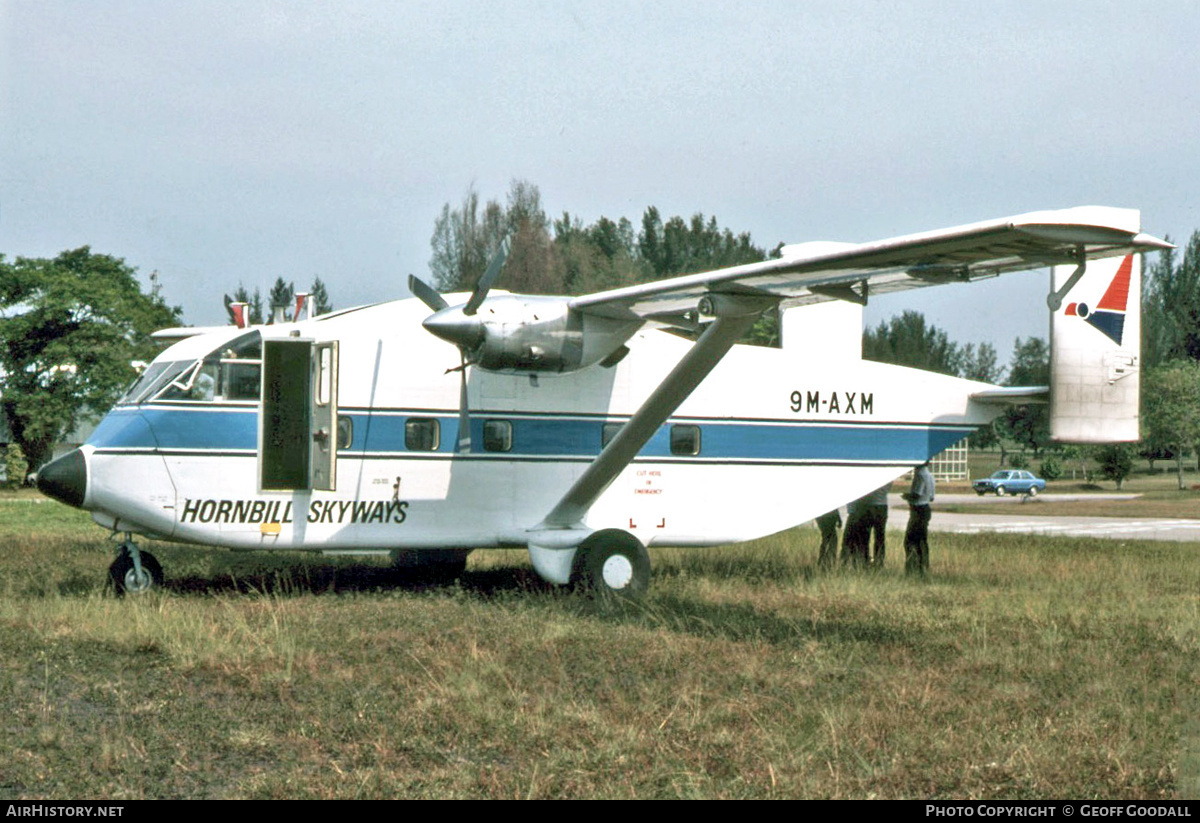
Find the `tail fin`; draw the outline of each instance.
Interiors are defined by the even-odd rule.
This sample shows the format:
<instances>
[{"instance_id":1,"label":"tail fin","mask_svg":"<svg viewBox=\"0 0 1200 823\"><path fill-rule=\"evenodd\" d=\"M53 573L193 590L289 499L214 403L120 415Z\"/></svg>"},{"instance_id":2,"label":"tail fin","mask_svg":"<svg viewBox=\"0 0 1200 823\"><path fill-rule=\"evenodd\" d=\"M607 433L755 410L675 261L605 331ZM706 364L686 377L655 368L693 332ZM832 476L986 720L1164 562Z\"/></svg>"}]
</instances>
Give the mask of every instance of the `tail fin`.
<instances>
[{"instance_id":1,"label":"tail fin","mask_svg":"<svg viewBox=\"0 0 1200 823\"><path fill-rule=\"evenodd\" d=\"M1102 443L1138 441L1139 435L1140 308L1141 255L1132 255L1089 261L1082 277L1070 284L1074 266L1055 266L1052 272L1052 287L1056 293L1066 287L1059 307L1051 314L1051 436L1055 441L1069 443Z\"/></svg>"}]
</instances>

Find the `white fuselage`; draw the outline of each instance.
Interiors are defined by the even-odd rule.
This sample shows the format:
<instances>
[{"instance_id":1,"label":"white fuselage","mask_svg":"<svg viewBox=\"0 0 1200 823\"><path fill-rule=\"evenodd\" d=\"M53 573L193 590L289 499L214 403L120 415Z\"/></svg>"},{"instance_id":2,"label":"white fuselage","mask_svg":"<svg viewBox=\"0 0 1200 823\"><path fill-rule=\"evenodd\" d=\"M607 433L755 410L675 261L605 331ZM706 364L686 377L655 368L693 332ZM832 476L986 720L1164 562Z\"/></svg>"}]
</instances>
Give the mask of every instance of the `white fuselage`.
<instances>
[{"instance_id":1,"label":"white fuselage","mask_svg":"<svg viewBox=\"0 0 1200 823\"><path fill-rule=\"evenodd\" d=\"M690 341L660 330L644 329L628 340L629 354L613 367L589 366L573 373L531 375L468 370L471 451L458 453L460 379L458 351L421 328L429 310L417 300L401 300L262 331L269 337L295 332L307 340L338 340L338 414L351 431L337 451L335 490L263 492L259 482L259 401L222 399L163 399L115 407L84 448L88 465L87 507L103 525L187 542L243 549L390 550L525 546L528 529L538 524L603 447L605 425L625 422L689 348ZM617 528L633 533L646 545L712 545L754 538L800 524L883 485L990 421L998 410L968 399L987 385L859 359L859 307L827 302L786 312L783 349L736 345L600 497L585 518L588 529ZM237 333L187 339L163 353L155 363L203 358Z\"/></svg>"}]
</instances>

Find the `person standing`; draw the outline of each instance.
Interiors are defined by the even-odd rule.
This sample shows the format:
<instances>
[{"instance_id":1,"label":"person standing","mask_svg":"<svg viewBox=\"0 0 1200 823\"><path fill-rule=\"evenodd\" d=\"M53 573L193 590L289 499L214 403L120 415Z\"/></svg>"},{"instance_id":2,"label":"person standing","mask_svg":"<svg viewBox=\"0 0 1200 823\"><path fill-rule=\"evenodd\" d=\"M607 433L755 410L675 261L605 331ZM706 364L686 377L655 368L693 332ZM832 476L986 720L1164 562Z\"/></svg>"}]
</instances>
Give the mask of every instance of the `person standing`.
<instances>
[{"instance_id":1,"label":"person standing","mask_svg":"<svg viewBox=\"0 0 1200 823\"><path fill-rule=\"evenodd\" d=\"M888 504L887 497L891 487L891 481L862 498L862 512L864 535L864 561L871 568L883 568L886 550L885 533L888 516ZM868 558L866 542L873 534L873 546Z\"/></svg>"},{"instance_id":2,"label":"person standing","mask_svg":"<svg viewBox=\"0 0 1200 823\"><path fill-rule=\"evenodd\" d=\"M902 495L911 508L905 537L906 573L924 575L928 574L929 566L928 528L931 517L931 507L935 494L935 482L928 460L914 470L912 484L909 492Z\"/></svg>"},{"instance_id":3,"label":"person standing","mask_svg":"<svg viewBox=\"0 0 1200 823\"><path fill-rule=\"evenodd\" d=\"M838 537L838 530L842 523L839 509L834 510L816 518L815 522L821 532L821 540L818 559L818 567L824 571L832 568L837 555Z\"/></svg>"},{"instance_id":4,"label":"person standing","mask_svg":"<svg viewBox=\"0 0 1200 823\"><path fill-rule=\"evenodd\" d=\"M882 567L885 553L885 531L888 513L887 496L891 486L891 482L848 504L846 527L843 540L842 559L843 565ZM871 542L874 534L874 559L871 555Z\"/></svg>"},{"instance_id":5,"label":"person standing","mask_svg":"<svg viewBox=\"0 0 1200 823\"><path fill-rule=\"evenodd\" d=\"M841 558L841 566L852 566L857 568L867 563L869 532L866 522L864 498L859 498L847 504L847 515L842 545Z\"/></svg>"}]
</instances>

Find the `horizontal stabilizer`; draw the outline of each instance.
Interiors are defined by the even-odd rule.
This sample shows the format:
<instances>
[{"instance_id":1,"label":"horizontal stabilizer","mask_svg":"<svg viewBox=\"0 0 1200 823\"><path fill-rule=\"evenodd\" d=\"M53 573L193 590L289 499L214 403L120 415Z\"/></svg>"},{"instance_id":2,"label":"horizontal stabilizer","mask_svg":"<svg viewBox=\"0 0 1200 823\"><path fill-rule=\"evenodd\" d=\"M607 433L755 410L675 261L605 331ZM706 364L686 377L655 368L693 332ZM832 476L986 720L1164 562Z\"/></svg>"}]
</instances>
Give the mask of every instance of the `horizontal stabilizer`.
<instances>
[{"instance_id":1,"label":"horizontal stabilizer","mask_svg":"<svg viewBox=\"0 0 1200 823\"><path fill-rule=\"evenodd\" d=\"M991 389L971 394L970 399L977 402L990 405L1016 406L1034 404L1044 404L1049 402L1050 386L1034 386L1032 387L1008 387Z\"/></svg>"}]
</instances>

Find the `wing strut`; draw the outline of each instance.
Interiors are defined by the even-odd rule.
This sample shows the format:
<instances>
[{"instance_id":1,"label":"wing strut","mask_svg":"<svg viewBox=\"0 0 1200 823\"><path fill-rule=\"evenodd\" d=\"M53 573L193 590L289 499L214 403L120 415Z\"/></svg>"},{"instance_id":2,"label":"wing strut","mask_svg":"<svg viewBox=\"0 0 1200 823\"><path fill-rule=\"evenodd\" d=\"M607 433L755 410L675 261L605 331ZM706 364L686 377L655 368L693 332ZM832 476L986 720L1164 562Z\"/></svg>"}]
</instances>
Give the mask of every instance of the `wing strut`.
<instances>
[{"instance_id":1,"label":"wing strut","mask_svg":"<svg viewBox=\"0 0 1200 823\"><path fill-rule=\"evenodd\" d=\"M632 460L663 423L705 378L736 342L753 324L761 313L775 304L777 299L721 295L717 305L719 314L682 359L576 481L534 531L581 528L583 519L592 505L615 478Z\"/></svg>"},{"instance_id":2,"label":"wing strut","mask_svg":"<svg viewBox=\"0 0 1200 823\"><path fill-rule=\"evenodd\" d=\"M1064 297L1085 274L1087 265L1086 249L1079 247L1073 257L1078 266L1060 290L1054 291L1052 286L1051 292L1047 296L1047 304L1050 311L1056 313L1061 306Z\"/></svg>"}]
</instances>

